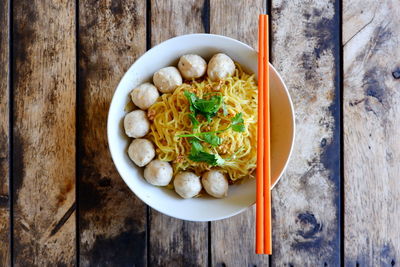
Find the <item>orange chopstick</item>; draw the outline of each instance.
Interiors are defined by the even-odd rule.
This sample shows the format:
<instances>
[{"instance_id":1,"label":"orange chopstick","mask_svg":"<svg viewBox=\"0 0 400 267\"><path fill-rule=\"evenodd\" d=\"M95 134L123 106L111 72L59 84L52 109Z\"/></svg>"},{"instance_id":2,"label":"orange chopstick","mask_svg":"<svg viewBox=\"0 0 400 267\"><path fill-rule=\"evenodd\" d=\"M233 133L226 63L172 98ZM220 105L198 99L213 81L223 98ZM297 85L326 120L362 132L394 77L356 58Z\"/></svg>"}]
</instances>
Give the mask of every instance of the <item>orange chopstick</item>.
<instances>
[{"instance_id":1,"label":"orange chopstick","mask_svg":"<svg viewBox=\"0 0 400 267\"><path fill-rule=\"evenodd\" d=\"M269 43L268 36L269 38L268 29L268 15L263 15L264 23L264 28L265 32L264 37L264 49L263 68L264 72L263 81L263 88L264 92L263 96L264 102L264 157L263 163L264 173L263 177L264 179L264 254L272 255L272 248L271 207L271 196L270 163L270 112L269 85Z\"/></svg>"},{"instance_id":2,"label":"orange chopstick","mask_svg":"<svg viewBox=\"0 0 400 267\"><path fill-rule=\"evenodd\" d=\"M257 161L256 184L256 254L264 254L264 181L263 177L264 171L263 165L264 151L264 115L263 111L264 107L264 91L263 87L264 79L264 66L263 62L264 54L264 46L265 22L262 15L259 16L259 27L258 38L259 42L258 65L258 116L257 139Z\"/></svg>"}]
</instances>

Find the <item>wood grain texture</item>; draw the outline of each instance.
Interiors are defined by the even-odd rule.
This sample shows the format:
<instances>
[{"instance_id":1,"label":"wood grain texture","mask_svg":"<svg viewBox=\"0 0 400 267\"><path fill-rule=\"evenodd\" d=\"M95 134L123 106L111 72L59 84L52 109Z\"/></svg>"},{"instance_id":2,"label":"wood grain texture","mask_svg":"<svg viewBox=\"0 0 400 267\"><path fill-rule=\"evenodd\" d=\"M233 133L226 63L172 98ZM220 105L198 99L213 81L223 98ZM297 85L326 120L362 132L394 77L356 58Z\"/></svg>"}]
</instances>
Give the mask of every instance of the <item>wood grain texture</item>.
<instances>
[{"instance_id":1,"label":"wood grain texture","mask_svg":"<svg viewBox=\"0 0 400 267\"><path fill-rule=\"evenodd\" d=\"M201 33L207 31L208 19L208 10L207 1L199 1L191 0L187 1L183 0L171 0L163 1L151 0L151 45L153 46L170 38L180 35L192 33Z\"/></svg>"},{"instance_id":2,"label":"wood grain texture","mask_svg":"<svg viewBox=\"0 0 400 267\"><path fill-rule=\"evenodd\" d=\"M232 218L211 223L211 229L212 249L211 253L213 266L268 266L269 257L266 255L255 255L255 207L252 208ZM237 39L257 49L258 27L258 14L265 13L265 1L257 0L248 1L210 0L210 33L225 35ZM240 253L237 251L240 247Z\"/></svg>"},{"instance_id":3,"label":"wood grain texture","mask_svg":"<svg viewBox=\"0 0 400 267\"><path fill-rule=\"evenodd\" d=\"M399 137L400 125L400 80L395 78L396 72L400 72L400 2L395 0L375 1L354 1L344 0L343 5L344 85L344 160L345 190L345 266L396 266L400 260L400 247L398 214L400 213L400 182L399 178L400 168L400 141Z\"/></svg>"},{"instance_id":4,"label":"wood grain texture","mask_svg":"<svg viewBox=\"0 0 400 267\"><path fill-rule=\"evenodd\" d=\"M13 35L13 44L14 64L13 68L14 88L13 166L14 244L14 266L37 266L74 265L76 260L75 221L75 103L76 96L75 85L76 74L75 55L75 9L74 2L61 0L43 1L14 1L13 10L14 24Z\"/></svg>"},{"instance_id":5,"label":"wood grain texture","mask_svg":"<svg viewBox=\"0 0 400 267\"><path fill-rule=\"evenodd\" d=\"M10 265L10 242L9 238L10 234L10 212L9 177L9 97L9 48L9 8L8 1L4 1L0 6L0 25L3 25L0 29L0 245L0 266L6 266Z\"/></svg>"},{"instance_id":6,"label":"wood grain texture","mask_svg":"<svg viewBox=\"0 0 400 267\"><path fill-rule=\"evenodd\" d=\"M266 1L260 0L253 0L249 1L243 0L236 1L222 0L210 0L210 31L211 33L223 35L234 38L247 44L258 50L258 15L266 12Z\"/></svg>"},{"instance_id":7,"label":"wood grain texture","mask_svg":"<svg viewBox=\"0 0 400 267\"><path fill-rule=\"evenodd\" d=\"M273 202L273 246L272 265L277 266L340 266L340 148L339 87L339 56L340 56L338 3L334 0L315 0L305 1L273 0L271 14L272 26L272 46L271 57L272 63L282 76L290 92L294 105L296 120L296 140L291 160L284 175L272 192Z\"/></svg>"},{"instance_id":8,"label":"wood grain texture","mask_svg":"<svg viewBox=\"0 0 400 267\"><path fill-rule=\"evenodd\" d=\"M154 210L150 210L149 223L150 230L149 255L150 255L149 262L150 266L206 266L208 259L208 228L207 223L197 223L184 221L172 218L162 214ZM206 18L206 8L203 1L189 0L175 0L161 1L151 0L151 45L153 46L172 37L183 34L203 32L207 27L208 20L203 22L201 18Z\"/></svg>"},{"instance_id":9,"label":"wood grain texture","mask_svg":"<svg viewBox=\"0 0 400 267\"><path fill-rule=\"evenodd\" d=\"M78 136L78 155L80 250L80 266L146 266L146 206L135 197L118 174L109 154L106 136L106 125L109 106L114 91L123 75L138 56L145 52L146 43L145 24L145 1L117 1L103 0L99 1L81 0L79 4L79 74L78 97L79 101Z\"/></svg>"}]
</instances>

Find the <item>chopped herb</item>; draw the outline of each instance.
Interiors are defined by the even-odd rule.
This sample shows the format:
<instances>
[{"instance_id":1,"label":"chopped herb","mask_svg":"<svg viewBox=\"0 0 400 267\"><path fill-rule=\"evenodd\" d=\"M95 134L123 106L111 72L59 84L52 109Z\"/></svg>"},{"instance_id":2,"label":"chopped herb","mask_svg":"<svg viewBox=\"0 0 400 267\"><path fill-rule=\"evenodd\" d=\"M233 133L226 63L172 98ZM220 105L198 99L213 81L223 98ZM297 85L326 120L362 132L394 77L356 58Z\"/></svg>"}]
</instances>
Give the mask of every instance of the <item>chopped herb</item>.
<instances>
[{"instance_id":1,"label":"chopped herb","mask_svg":"<svg viewBox=\"0 0 400 267\"><path fill-rule=\"evenodd\" d=\"M200 114L204 116L207 120L209 123L211 120L211 118L215 116L220 108L223 102L223 97L220 95L216 95L212 96L209 100L198 98L195 94L185 90L184 94L189 101L190 105L190 111L194 113L194 117L198 114Z\"/></svg>"},{"instance_id":2,"label":"chopped herb","mask_svg":"<svg viewBox=\"0 0 400 267\"><path fill-rule=\"evenodd\" d=\"M190 111L195 112L194 103L197 99L196 95L190 92L186 91L184 93L185 97L189 100L190 106Z\"/></svg>"},{"instance_id":3,"label":"chopped herb","mask_svg":"<svg viewBox=\"0 0 400 267\"><path fill-rule=\"evenodd\" d=\"M207 121L211 121L211 118L214 117L220 108L222 103L222 96L218 95L214 95L209 100L201 99L197 99L195 103L194 101L194 106L198 113L204 116L207 120Z\"/></svg>"},{"instance_id":4,"label":"chopped herb","mask_svg":"<svg viewBox=\"0 0 400 267\"><path fill-rule=\"evenodd\" d=\"M222 139L215 134L226 131L231 127L233 131L242 132L245 130L244 121L242 117L242 113L237 113L231 120L230 126L221 130L209 132L203 132L179 135L176 137L190 137L189 141L191 144L191 150L188 157L191 160L195 162L205 162L213 166L222 165L226 161L218 154L207 153L200 142L205 142L215 147L222 144ZM222 106L224 116L228 115L225 103L223 103L223 97L220 95L214 95L208 100L198 98L195 94L187 91L183 92L190 104L190 109L191 113L188 115L192 123L194 129L199 127L200 123L196 118L197 114L201 114L210 122L212 117L214 117Z\"/></svg>"},{"instance_id":5,"label":"chopped herb","mask_svg":"<svg viewBox=\"0 0 400 267\"><path fill-rule=\"evenodd\" d=\"M204 133L202 136L203 140L208 143L212 145L213 146L217 146L221 145L222 141L222 139L215 134L211 133Z\"/></svg>"},{"instance_id":6,"label":"chopped herb","mask_svg":"<svg viewBox=\"0 0 400 267\"><path fill-rule=\"evenodd\" d=\"M190 119L192 123L193 129L196 129L199 125L200 123L197 119L194 113L190 113L189 115L188 113L189 119Z\"/></svg>"},{"instance_id":7,"label":"chopped herb","mask_svg":"<svg viewBox=\"0 0 400 267\"><path fill-rule=\"evenodd\" d=\"M199 125L200 124L196 117L197 113L195 107L194 108L194 103L197 99L196 95L190 92L186 91L185 90L184 94L187 99L188 99L189 103L190 103L189 108L191 112L191 113L188 114L190 121L191 119L193 129L196 129Z\"/></svg>"},{"instance_id":8,"label":"chopped herb","mask_svg":"<svg viewBox=\"0 0 400 267\"><path fill-rule=\"evenodd\" d=\"M210 144L215 147L221 145L222 143L222 139L215 134L213 133L200 133L196 134L192 134L180 135L177 137L190 137L192 138L188 141L191 143L195 141L191 141L191 140L202 141L206 142Z\"/></svg>"},{"instance_id":9,"label":"chopped herb","mask_svg":"<svg viewBox=\"0 0 400 267\"><path fill-rule=\"evenodd\" d=\"M224 160L217 154L213 154L205 152L199 152L198 154L194 156L191 154L189 155L189 159L196 162L205 162L213 166L220 166L224 164Z\"/></svg>"},{"instance_id":10,"label":"chopped herb","mask_svg":"<svg viewBox=\"0 0 400 267\"><path fill-rule=\"evenodd\" d=\"M231 120L231 124L232 130L233 130L237 132L244 132L245 130L244 121L242 117L242 113L237 113Z\"/></svg>"},{"instance_id":11,"label":"chopped herb","mask_svg":"<svg viewBox=\"0 0 400 267\"><path fill-rule=\"evenodd\" d=\"M215 134L223 132L230 128L234 131L239 132L244 132L245 130L244 121L242 117L242 113L238 113L231 119L231 123L230 126L224 129L215 131L207 132L203 132L188 134L178 135L177 137L181 138L184 137L193 137L197 139L197 140L204 141L214 146L218 146L222 143L222 139Z\"/></svg>"},{"instance_id":12,"label":"chopped herb","mask_svg":"<svg viewBox=\"0 0 400 267\"><path fill-rule=\"evenodd\" d=\"M204 151L204 150L199 140L193 138L188 141L192 144L191 150L189 155L189 159L195 162L205 162L209 164L210 165L215 166L224 164L224 160L217 154L212 154Z\"/></svg>"},{"instance_id":13,"label":"chopped herb","mask_svg":"<svg viewBox=\"0 0 400 267\"><path fill-rule=\"evenodd\" d=\"M190 154L196 155L198 153L202 151L203 151L203 147L202 146L198 139L193 138L189 139L190 140L188 141L192 144Z\"/></svg>"},{"instance_id":14,"label":"chopped herb","mask_svg":"<svg viewBox=\"0 0 400 267\"><path fill-rule=\"evenodd\" d=\"M225 130L229 129L229 127L227 128L222 130L207 132L200 132L196 133L188 134L177 135L177 137L181 138L182 137L196 137L198 139L199 139L198 136L199 137L206 134L212 134L224 132Z\"/></svg>"}]
</instances>

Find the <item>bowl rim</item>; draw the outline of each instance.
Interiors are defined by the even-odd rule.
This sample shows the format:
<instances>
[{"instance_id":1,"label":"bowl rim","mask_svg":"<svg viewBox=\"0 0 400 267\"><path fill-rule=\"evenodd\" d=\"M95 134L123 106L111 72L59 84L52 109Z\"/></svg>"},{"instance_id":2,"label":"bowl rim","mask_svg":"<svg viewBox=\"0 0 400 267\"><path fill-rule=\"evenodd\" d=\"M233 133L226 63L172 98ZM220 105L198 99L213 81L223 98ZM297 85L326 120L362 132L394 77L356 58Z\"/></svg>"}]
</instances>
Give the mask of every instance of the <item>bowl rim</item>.
<instances>
[{"instance_id":1,"label":"bowl rim","mask_svg":"<svg viewBox=\"0 0 400 267\"><path fill-rule=\"evenodd\" d=\"M212 220L204 219L206 220L191 220L178 216L172 216L163 212L149 204L134 191L125 180L122 176L118 164L114 161L115 156L111 147L112 142L110 141L111 129L110 124L112 119L111 117L111 109L116 96L116 91L132 67L137 64L140 64L146 54L151 51L156 49L160 46L162 46L171 41L181 38L187 38L200 36L205 37L215 37L225 39L231 42L235 42L257 53L259 52L249 45L233 38L223 35L204 33L194 33L190 34L179 35L168 39L154 46L145 52L132 63L120 79L114 91L109 105L107 119L107 135L108 149L115 167L120 177L125 183L135 196L147 205L161 213L167 216L187 221L199 222L216 221L232 217L241 213L256 203L254 202L247 206L237 210L237 211L228 215L213 218ZM274 66L269 61L269 67L273 69L279 80L283 86L286 95L289 101L290 109L291 112L292 136L291 144L287 159L275 183L271 185L271 190L275 187L282 177L286 169L291 158L295 142L295 136L296 130L294 106L287 87L281 76Z\"/></svg>"}]
</instances>

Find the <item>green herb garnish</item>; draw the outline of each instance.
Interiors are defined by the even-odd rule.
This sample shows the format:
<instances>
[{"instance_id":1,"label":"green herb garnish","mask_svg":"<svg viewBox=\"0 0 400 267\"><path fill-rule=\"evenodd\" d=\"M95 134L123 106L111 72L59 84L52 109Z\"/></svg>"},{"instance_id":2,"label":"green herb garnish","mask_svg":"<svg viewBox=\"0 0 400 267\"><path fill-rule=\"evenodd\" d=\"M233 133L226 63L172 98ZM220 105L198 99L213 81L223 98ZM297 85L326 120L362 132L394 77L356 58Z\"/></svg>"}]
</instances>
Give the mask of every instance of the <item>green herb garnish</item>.
<instances>
[{"instance_id":1,"label":"green herb garnish","mask_svg":"<svg viewBox=\"0 0 400 267\"><path fill-rule=\"evenodd\" d=\"M190 105L190 110L192 113L192 117L196 118L197 114L200 114L204 116L207 120L209 123L211 120L211 118L215 116L220 108L223 102L223 97L220 95L213 95L209 100L198 98L195 94L185 90L184 94L189 101ZM192 122L193 124L193 120L191 118Z\"/></svg>"},{"instance_id":2,"label":"green herb garnish","mask_svg":"<svg viewBox=\"0 0 400 267\"><path fill-rule=\"evenodd\" d=\"M244 121L242 117L242 113L237 113L231 120L229 127L221 130L206 132L201 132L189 134L178 135L177 137L190 137L189 141L191 144L191 149L188 157L191 161L198 162L204 162L213 166L223 165L225 161L218 153L214 154L206 151L200 142L205 142L215 147L222 144L222 139L217 134L232 128L233 131L242 132L245 130ZM209 123L214 116L215 116L222 106L224 116L228 115L227 109L223 99L222 95L213 95L209 100L198 98L195 94L185 90L184 95L189 101L191 113L188 115L192 123L194 129L198 128L201 124L196 117L199 114L205 117Z\"/></svg>"},{"instance_id":3,"label":"green herb garnish","mask_svg":"<svg viewBox=\"0 0 400 267\"><path fill-rule=\"evenodd\" d=\"M219 154L214 154L206 152L202 146L199 140L193 138L188 141L192 144L191 150L189 155L189 159L195 162L205 162L213 166L219 166L224 164L224 159L221 158Z\"/></svg>"},{"instance_id":4,"label":"green herb garnish","mask_svg":"<svg viewBox=\"0 0 400 267\"><path fill-rule=\"evenodd\" d=\"M198 139L192 138L190 140L189 138L189 143L193 144L192 145L191 148L191 152L189 153L193 154L191 153L195 154L201 151L203 151L203 148L201 144Z\"/></svg>"},{"instance_id":5,"label":"green herb garnish","mask_svg":"<svg viewBox=\"0 0 400 267\"><path fill-rule=\"evenodd\" d=\"M193 129L196 129L200 124L200 123L197 119L194 113L189 113L188 115L192 123Z\"/></svg>"},{"instance_id":6,"label":"green herb garnish","mask_svg":"<svg viewBox=\"0 0 400 267\"><path fill-rule=\"evenodd\" d=\"M177 137L191 137L199 141L203 141L210 144L215 147L221 145L222 143L222 139L215 134L211 133L197 133L199 134L194 134L180 135Z\"/></svg>"},{"instance_id":7,"label":"green herb garnish","mask_svg":"<svg viewBox=\"0 0 400 267\"><path fill-rule=\"evenodd\" d=\"M205 162L213 166L219 166L223 165L225 161L217 154L213 154L205 152L200 152L194 156L193 157L191 153L189 156L189 159L195 162Z\"/></svg>"},{"instance_id":8,"label":"green herb garnish","mask_svg":"<svg viewBox=\"0 0 400 267\"><path fill-rule=\"evenodd\" d=\"M231 122L230 126L224 129L215 131L205 132L201 132L197 133L189 134L178 135L177 137L201 137L205 135L220 133L232 128L232 130L237 132L241 132L245 131L245 127L243 118L242 117L242 113L237 113L231 120Z\"/></svg>"},{"instance_id":9,"label":"green herb garnish","mask_svg":"<svg viewBox=\"0 0 400 267\"><path fill-rule=\"evenodd\" d=\"M245 130L244 121L242 117L242 113L237 113L231 120L231 124L232 130L233 130L237 132L244 132Z\"/></svg>"},{"instance_id":10,"label":"green herb garnish","mask_svg":"<svg viewBox=\"0 0 400 267\"><path fill-rule=\"evenodd\" d=\"M215 134L211 133L205 133L201 136L204 141L212 145L213 146L218 146L222 144L222 139Z\"/></svg>"},{"instance_id":11,"label":"green herb garnish","mask_svg":"<svg viewBox=\"0 0 400 267\"><path fill-rule=\"evenodd\" d=\"M189 109L190 107L190 111L195 112L194 103L196 102L197 98L197 96L195 94L188 91L184 91L184 94L185 96L188 100L190 104Z\"/></svg>"}]
</instances>

